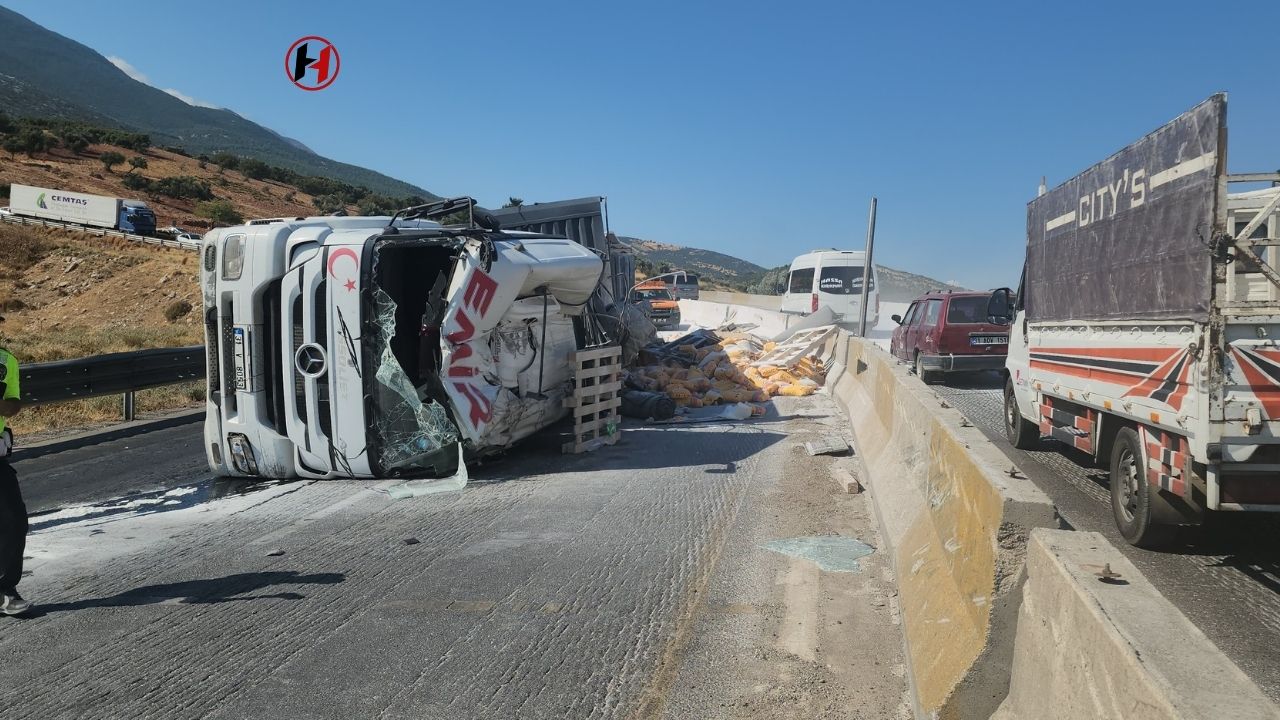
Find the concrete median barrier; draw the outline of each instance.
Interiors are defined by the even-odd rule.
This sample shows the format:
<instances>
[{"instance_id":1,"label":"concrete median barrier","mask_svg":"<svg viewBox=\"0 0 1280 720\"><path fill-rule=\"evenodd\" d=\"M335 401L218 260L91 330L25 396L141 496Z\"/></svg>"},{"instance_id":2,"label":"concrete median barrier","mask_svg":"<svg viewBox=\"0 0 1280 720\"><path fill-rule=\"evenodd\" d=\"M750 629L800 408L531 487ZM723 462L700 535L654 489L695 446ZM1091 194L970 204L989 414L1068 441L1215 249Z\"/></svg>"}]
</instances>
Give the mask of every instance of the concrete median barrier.
<instances>
[{"instance_id":1,"label":"concrete median barrier","mask_svg":"<svg viewBox=\"0 0 1280 720\"><path fill-rule=\"evenodd\" d=\"M1101 720L1203 719L1280 720L1280 710L1143 576L1117 549L1098 533L1039 530L1033 531L1027 561L1029 575L1019 619L1011 691L992 720L1095 718ZM1101 578L1107 566L1116 577Z\"/></svg>"},{"instance_id":2,"label":"concrete median barrier","mask_svg":"<svg viewBox=\"0 0 1280 720\"><path fill-rule=\"evenodd\" d=\"M737 292L709 291L701 291L698 300L742 307L750 307L773 311L779 311L781 307L782 296L753 295Z\"/></svg>"},{"instance_id":3,"label":"concrete median barrier","mask_svg":"<svg viewBox=\"0 0 1280 720\"><path fill-rule=\"evenodd\" d=\"M945 718L986 718L992 714L1007 695L1028 542L1033 528L1057 526L1052 502L1029 481L1009 475L1010 462L955 410L948 408L891 357L872 343L841 333L826 349L835 365L827 383L849 417L860 456L895 564L917 716Z\"/></svg>"}]
</instances>

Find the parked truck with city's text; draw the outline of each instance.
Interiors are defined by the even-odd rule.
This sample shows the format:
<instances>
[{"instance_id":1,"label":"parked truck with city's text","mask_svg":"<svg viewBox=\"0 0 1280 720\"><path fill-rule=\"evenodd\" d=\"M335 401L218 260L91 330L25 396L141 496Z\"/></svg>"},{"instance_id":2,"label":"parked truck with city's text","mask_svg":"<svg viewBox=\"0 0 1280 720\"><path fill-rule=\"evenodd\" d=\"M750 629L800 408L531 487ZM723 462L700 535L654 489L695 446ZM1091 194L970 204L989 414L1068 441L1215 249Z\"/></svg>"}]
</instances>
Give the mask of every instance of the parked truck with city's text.
<instances>
[{"instance_id":1,"label":"parked truck with city's text","mask_svg":"<svg viewBox=\"0 0 1280 720\"><path fill-rule=\"evenodd\" d=\"M1211 512L1280 511L1280 272L1280 173L1227 174L1226 95L1217 95L1051 191L1043 192L1028 205L1026 258L1020 290L996 292L988 313L1011 323L1004 397L1006 435L1013 446L1030 449L1049 436L1108 465L1112 510L1121 535L1132 544L1151 547L1169 541L1176 525L1198 523ZM1266 167L1277 167L1277 158L1256 159Z\"/></svg>"}]
</instances>

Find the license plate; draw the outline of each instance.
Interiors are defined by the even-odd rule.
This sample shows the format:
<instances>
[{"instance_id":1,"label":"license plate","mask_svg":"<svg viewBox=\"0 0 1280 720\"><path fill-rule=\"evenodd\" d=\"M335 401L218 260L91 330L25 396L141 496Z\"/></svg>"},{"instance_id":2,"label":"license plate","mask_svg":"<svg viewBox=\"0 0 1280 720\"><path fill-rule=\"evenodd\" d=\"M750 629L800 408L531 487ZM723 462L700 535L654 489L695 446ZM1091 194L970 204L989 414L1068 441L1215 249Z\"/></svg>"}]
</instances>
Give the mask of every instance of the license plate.
<instances>
[{"instance_id":1,"label":"license plate","mask_svg":"<svg viewBox=\"0 0 1280 720\"><path fill-rule=\"evenodd\" d=\"M1008 341L1007 336L973 336L971 339L971 345L1007 345Z\"/></svg>"},{"instance_id":2,"label":"license plate","mask_svg":"<svg viewBox=\"0 0 1280 720\"><path fill-rule=\"evenodd\" d=\"M245 328L235 327L233 333L233 356L235 380L235 386L237 390L243 391L248 389L248 347L247 334Z\"/></svg>"}]
</instances>

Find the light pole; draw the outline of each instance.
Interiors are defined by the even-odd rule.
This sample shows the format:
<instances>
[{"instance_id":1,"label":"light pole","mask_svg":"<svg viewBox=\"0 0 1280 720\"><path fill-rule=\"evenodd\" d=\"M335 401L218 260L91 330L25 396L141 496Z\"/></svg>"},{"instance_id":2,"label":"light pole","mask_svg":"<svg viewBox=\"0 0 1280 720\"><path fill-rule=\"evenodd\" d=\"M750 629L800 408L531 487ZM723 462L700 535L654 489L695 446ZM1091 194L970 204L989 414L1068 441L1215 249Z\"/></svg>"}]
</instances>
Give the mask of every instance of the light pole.
<instances>
[{"instance_id":1,"label":"light pole","mask_svg":"<svg viewBox=\"0 0 1280 720\"><path fill-rule=\"evenodd\" d=\"M874 240L877 206L877 198L873 197L870 205L869 216L862 282L860 310L859 337L866 337L866 325L868 308L869 290L872 276L871 272L873 257Z\"/></svg>"}]
</instances>

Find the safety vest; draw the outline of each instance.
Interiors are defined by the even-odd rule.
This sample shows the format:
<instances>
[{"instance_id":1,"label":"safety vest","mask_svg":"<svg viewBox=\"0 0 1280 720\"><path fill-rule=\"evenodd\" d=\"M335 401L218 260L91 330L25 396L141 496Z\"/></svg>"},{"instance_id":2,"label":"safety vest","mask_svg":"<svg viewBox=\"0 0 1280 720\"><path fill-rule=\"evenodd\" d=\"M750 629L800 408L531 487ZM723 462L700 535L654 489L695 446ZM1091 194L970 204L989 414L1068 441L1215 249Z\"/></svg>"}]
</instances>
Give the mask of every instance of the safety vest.
<instances>
[{"instance_id":1,"label":"safety vest","mask_svg":"<svg viewBox=\"0 0 1280 720\"><path fill-rule=\"evenodd\" d=\"M0 386L3 392L2 397L7 400L12 399L20 399L19 376L19 366L16 358L4 348L0 348ZM6 418L0 414L0 433L6 428Z\"/></svg>"}]
</instances>

